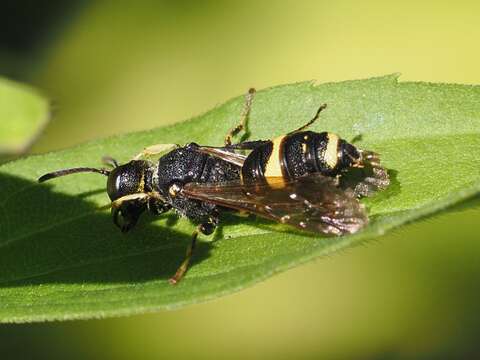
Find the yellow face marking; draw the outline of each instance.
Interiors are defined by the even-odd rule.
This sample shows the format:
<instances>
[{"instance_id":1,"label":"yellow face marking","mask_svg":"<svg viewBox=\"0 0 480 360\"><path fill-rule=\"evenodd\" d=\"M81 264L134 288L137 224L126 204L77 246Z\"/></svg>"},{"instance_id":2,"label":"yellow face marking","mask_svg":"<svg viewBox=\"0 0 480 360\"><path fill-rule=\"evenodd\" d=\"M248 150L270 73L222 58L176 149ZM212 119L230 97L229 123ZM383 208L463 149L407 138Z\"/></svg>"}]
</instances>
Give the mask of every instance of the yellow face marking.
<instances>
[{"instance_id":1,"label":"yellow face marking","mask_svg":"<svg viewBox=\"0 0 480 360\"><path fill-rule=\"evenodd\" d=\"M337 164L338 160L338 144L340 139L337 135L332 133L328 133L327 137L328 139L327 146L324 154L324 158L325 162L329 168L333 169Z\"/></svg>"},{"instance_id":2,"label":"yellow face marking","mask_svg":"<svg viewBox=\"0 0 480 360\"><path fill-rule=\"evenodd\" d=\"M271 155L267 161L264 173L265 178L272 177L283 177L281 162L280 161L282 155L281 152L281 145L283 140L286 136L281 136L272 140L273 144Z\"/></svg>"}]
</instances>

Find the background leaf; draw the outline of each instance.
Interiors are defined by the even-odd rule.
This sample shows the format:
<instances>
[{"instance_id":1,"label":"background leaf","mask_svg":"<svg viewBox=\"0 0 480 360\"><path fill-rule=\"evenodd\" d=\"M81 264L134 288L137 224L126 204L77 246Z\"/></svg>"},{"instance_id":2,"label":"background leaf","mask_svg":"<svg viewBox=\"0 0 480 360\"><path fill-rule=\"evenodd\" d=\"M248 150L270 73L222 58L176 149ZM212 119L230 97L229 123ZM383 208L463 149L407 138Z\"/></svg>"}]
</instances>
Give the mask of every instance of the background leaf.
<instances>
[{"instance_id":1,"label":"background leaf","mask_svg":"<svg viewBox=\"0 0 480 360\"><path fill-rule=\"evenodd\" d=\"M4 78L0 78L0 154L16 154L24 152L33 142L47 123L49 119L49 105L48 100L39 94L33 89L21 84L8 80Z\"/></svg>"},{"instance_id":2,"label":"background leaf","mask_svg":"<svg viewBox=\"0 0 480 360\"><path fill-rule=\"evenodd\" d=\"M40 186L34 180L43 173L64 167L98 165L101 155L110 154L124 162L145 146L156 143L181 143L220 144L227 130L237 121L244 98L239 97L201 116L177 125L100 140L59 152L30 157L0 167L1 188L0 227L0 318L4 321L31 321L101 317L168 309L211 299L243 288L280 271L382 234L389 229L432 213L469 197L480 190L480 143L480 88L476 86L415 83L398 83L395 75L381 78L319 85L304 83L281 86L257 92L249 124L251 138L269 138L286 132L310 119L320 103L327 102L329 106L313 129L334 131L348 140L361 133L364 137L358 146L381 152L383 163L391 170L392 184L387 191L366 202L372 221L368 229L356 235L337 238L322 238L259 219L245 219L232 215L223 217L222 226L212 239L203 237L192 267L181 285L172 288L166 281L181 261L193 227L188 221L168 215L157 220L144 216L136 231L124 236L113 226L108 213L96 211L97 207L106 204L105 179L94 174L79 174Z\"/></svg>"}]
</instances>

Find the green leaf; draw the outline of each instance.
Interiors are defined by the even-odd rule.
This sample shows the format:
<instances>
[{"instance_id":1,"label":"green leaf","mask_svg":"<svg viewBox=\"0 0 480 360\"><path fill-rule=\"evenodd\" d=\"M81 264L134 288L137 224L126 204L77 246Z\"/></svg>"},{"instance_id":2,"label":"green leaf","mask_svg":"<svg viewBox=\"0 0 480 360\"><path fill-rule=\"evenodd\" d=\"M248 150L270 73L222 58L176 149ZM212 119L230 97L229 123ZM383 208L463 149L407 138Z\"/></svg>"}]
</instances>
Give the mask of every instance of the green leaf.
<instances>
[{"instance_id":1,"label":"green leaf","mask_svg":"<svg viewBox=\"0 0 480 360\"><path fill-rule=\"evenodd\" d=\"M35 180L46 172L72 166L97 166L101 156L109 154L124 162L144 147L156 143L185 143L193 141L202 144L220 145L227 130L235 124L241 111L243 96L234 99L197 118L172 126L100 140L62 151L19 160L0 166L0 319L5 322L18 322L101 317L132 314L179 307L215 298L247 287L278 272L378 236L395 227L431 214L470 197L480 189L480 86L416 83L398 83L396 75L381 78L317 85L307 82L270 88L257 93L249 123L251 139L271 138L294 129L311 118L320 104L326 102L329 106L312 129L334 131L347 140L361 133L363 138L357 146L379 152L392 177L392 184L388 190L371 199L363 200L369 208L371 223L366 230L352 236L326 238L302 232L264 220L228 215L222 217L222 225L212 238L203 236L187 276L178 286L170 286L167 281L182 260L193 229L192 224L171 214L155 219L145 215L135 230L125 236L113 226L108 212L95 209L109 202L105 192L105 178L96 174L77 174L40 185Z\"/></svg>"},{"instance_id":2,"label":"green leaf","mask_svg":"<svg viewBox=\"0 0 480 360\"><path fill-rule=\"evenodd\" d=\"M35 90L22 84L17 83L0 77L0 154L12 155L19 154L25 151L37 137L49 120L49 102Z\"/></svg>"}]
</instances>

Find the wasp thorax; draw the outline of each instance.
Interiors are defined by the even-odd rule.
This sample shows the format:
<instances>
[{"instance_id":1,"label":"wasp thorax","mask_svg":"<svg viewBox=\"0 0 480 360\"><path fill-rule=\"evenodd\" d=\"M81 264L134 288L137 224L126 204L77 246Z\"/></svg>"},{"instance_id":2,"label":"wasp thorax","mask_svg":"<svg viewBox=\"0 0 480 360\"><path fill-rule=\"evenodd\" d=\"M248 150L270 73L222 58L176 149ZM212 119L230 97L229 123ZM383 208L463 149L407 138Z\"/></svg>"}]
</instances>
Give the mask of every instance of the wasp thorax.
<instances>
[{"instance_id":1,"label":"wasp thorax","mask_svg":"<svg viewBox=\"0 0 480 360\"><path fill-rule=\"evenodd\" d=\"M126 195L137 193L144 192L145 188L145 172L148 167L147 161L143 161L133 160L128 163L117 167L112 170L108 177L107 184L107 191L108 195L112 201L116 200Z\"/></svg>"}]
</instances>

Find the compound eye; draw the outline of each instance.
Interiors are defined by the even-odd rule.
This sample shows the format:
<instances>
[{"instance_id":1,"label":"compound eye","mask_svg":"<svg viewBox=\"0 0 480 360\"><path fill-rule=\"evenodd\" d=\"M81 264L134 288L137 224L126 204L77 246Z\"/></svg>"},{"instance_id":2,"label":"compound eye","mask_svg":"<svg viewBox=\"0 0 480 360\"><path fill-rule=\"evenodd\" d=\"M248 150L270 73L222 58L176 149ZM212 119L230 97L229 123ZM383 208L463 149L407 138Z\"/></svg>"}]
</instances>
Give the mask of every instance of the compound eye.
<instances>
[{"instance_id":1,"label":"compound eye","mask_svg":"<svg viewBox=\"0 0 480 360\"><path fill-rule=\"evenodd\" d=\"M107 193L112 201L119 199L123 196L143 191L140 187L141 181L143 174L144 168L141 161L132 161L124 165L119 166L112 170L108 177L107 184Z\"/></svg>"},{"instance_id":2,"label":"compound eye","mask_svg":"<svg viewBox=\"0 0 480 360\"><path fill-rule=\"evenodd\" d=\"M180 192L182 188L181 187L178 183L174 183L170 185L168 191L170 195L172 198L176 197L179 192Z\"/></svg>"},{"instance_id":3,"label":"compound eye","mask_svg":"<svg viewBox=\"0 0 480 360\"><path fill-rule=\"evenodd\" d=\"M108 177L107 184L107 192L109 197L111 201L118 199L121 195L119 194L120 190L121 175L118 171L113 170Z\"/></svg>"}]
</instances>

